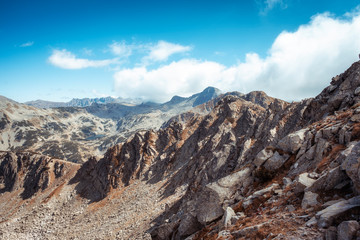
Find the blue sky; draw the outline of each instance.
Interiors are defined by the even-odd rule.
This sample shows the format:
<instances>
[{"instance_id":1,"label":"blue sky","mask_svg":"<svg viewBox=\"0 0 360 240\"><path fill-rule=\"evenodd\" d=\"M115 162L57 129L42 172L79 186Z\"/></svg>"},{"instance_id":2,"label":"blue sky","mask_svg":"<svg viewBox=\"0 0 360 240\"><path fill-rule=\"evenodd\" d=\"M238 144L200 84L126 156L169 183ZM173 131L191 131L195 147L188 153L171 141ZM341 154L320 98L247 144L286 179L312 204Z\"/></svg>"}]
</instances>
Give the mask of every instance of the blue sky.
<instances>
[{"instance_id":1,"label":"blue sky","mask_svg":"<svg viewBox=\"0 0 360 240\"><path fill-rule=\"evenodd\" d=\"M297 100L315 95L329 84L331 77L342 72L353 62L357 60L360 49L360 2L353 0L271 0L173 1L148 1L66 0L38 1L0 0L0 94L20 102L38 99L57 101L68 101L72 98L111 96L136 97L160 102L168 100L174 95L186 96L200 91L209 85L217 87L224 91L242 91L263 90L270 95L288 100Z\"/></svg>"}]
</instances>

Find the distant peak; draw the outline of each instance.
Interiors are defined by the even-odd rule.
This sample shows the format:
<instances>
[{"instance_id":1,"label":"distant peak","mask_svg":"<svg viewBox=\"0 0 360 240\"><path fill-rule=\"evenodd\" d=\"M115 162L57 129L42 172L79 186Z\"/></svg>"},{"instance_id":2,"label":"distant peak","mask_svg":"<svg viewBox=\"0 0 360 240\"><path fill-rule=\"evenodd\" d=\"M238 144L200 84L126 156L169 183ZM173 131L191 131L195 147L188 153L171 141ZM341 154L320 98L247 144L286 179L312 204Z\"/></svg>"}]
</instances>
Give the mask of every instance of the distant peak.
<instances>
[{"instance_id":1,"label":"distant peak","mask_svg":"<svg viewBox=\"0 0 360 240\"><path fill-rule=\"evenodd\" d=\"M201 93L201 94L204 93L208 93L206 94L213 93L217 93L217 94L221 93L221 90L217 88L209 86L210 87L205 88Z\"/></svg>"}]
</instances>

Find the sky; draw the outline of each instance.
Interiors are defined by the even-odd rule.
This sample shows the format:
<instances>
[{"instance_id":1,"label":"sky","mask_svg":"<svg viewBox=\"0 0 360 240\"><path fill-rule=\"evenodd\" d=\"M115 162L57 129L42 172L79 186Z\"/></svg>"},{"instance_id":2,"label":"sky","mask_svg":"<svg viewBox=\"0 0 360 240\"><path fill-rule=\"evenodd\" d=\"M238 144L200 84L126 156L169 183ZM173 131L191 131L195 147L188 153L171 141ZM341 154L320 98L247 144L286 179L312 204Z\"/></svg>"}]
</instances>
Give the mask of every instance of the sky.
<instances>
[{"instance_id":1,"label":"sky","mask_svg":"<svg viewBox=\"0 0 360 240\"><path fill-rule=\"evenodd\" d=\"M130 1L114 0L0 0L0 94L19 102L24 102L38 99L63 102L76 98L113 96L127 98L141 98L145 101L166 102L174 95L189 96L211 86L216 87L223 91L239 91L245 93L256 90L265 91L268 95L290 101L295 101L315 96L330 83L332 77L343 72L355 61L359 60L360 46L360 0L206 0L182 0L162 1L134 0Z\"/></svg>"}]
</instances>

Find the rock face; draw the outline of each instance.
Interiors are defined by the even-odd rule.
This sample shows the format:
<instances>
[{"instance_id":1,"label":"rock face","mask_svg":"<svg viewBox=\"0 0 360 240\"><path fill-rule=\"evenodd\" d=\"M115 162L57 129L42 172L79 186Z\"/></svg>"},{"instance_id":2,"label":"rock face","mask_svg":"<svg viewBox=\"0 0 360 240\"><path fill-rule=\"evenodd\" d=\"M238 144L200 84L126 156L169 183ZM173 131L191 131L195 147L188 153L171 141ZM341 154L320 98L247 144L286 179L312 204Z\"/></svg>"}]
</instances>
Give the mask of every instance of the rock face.
<instances>
[{"instance_id":1,"label":"rock face","mask_svg":"<svg viewBox=\"0 0 360 240\"><path fill-rule=\"evenodd\" d=\"M325 236L331 238L353 228L360 218L359 185L359 161L360 121L360 97L353 91L360 86L360 63L356 62L344 73L334 78L331 84L317 98L291 103L269 97L264 92L253 92L248 94L230 93L220 96L217 100L205 103L196 108L205 110L208 114L199 114L194 111L173 117L157 130L144 130L138 131L122 142L108 149L101 159L92 157L82 165L61 165L44 156L25 153L4 152L1 158L0 173L1 187L0 205L2 200L21 196L14 206L4 206L0 216L4 216L0 226L3 236L18 237L21 232L17 229L24 229L31 232L33 238L52 238L55 229L38 230L25 225L28 220L50 222L59 220L57 236L71 238L90 238L125 239L214 239L218 237L254 239L320 239ZM95 114L115 106L94 106L91 111ZM174 105L185 102L184 98L174 97L169 104ZM3 115L2 125L6 127L10 118L7 113ZM26 214L33 207L40 215L30 216ZM204 99L214 96L210 90L204 93ZM44 209L47 205L51 209L57 209L59 213ZM30 161L23 158L26 154L33 156ZM10 231L15 231L15 236L7 235ZM28 198L29 207L22 202Z\"/></svg>"},{"instance_id":2,"label":"rock face","mask_svg":"<svg viewBox=\"0 0 360 240\"><path fill-rule=\"evenodd\" d=\"M158 129L167 121L174 116L192 109L192 115L200 115L208 113L219 99L220 90L210 87L201 92L188 98L182 98L178 101L170 101L163 104L149 103L142 103L137 101L109 98L85 99L74 99L67 103L49 103L41 101L32 102L27 105L18 103L0 96L0 150L5 151L15 150L20 151L32 151L74 162L82 163L92 156L101 157L108 148L126 140L130 136L139 130L148 129ZM48 109L38 109L32 106L43 107Z\"/></svg>"}]
</instances>

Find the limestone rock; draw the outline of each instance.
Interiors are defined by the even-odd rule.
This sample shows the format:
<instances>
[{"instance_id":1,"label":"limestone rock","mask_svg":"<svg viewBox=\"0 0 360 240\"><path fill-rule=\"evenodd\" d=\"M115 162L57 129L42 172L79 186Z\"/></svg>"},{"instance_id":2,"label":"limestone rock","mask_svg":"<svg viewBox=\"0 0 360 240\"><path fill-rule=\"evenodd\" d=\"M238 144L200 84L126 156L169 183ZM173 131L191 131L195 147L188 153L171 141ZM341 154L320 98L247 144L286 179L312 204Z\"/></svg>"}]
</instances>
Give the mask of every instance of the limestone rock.
<instances>
[{"instance_id":1,"label":"limestone rock","mask_svg":"<svg viewBox=\"0 0 360 240\"><path fill-rule=\"evenodd\" d=\"M302 173L296 178L293 184L294 184L294 192L297 193L303 192L305 189L311 187L316 180L313 179L308 177L308 173Z\"/></svg>"},{"instance_id":2,"label":"limestone rock","mask_svg":"<svg viewBox=\"0 0 360 240\"><path fill-rule=\"evenodd\" d=\"M351 150L350 154L348 155L341 166L346 172L349 177L350 177L354 184L355 189L360 193L360 171L359 173L360 165L360 157L359 159L360 153L360 142L358 142Z\"/></svg>"},{"instance_id":3,"label":"limestone rock","mask_svg":"<svg viewBox=\"0 0 360 240\"><path fill-rule=\"evenodd\" d=\"M337 185L349 179L345 173L341 170L340 166L336 167L337 168L332 169L327 173L322 176L318 179L310 186L305 189L305 191L317 192L324 191L328 191L335 188Z\"/></svg>"},{"instance_id":4,"label":"limestone rock","mask_svg":"<svg viewBox=\"0 0 360 240\"><path fill-rule=\"evenodd\" d=\"M294 153L298 150L299 150L305 138L305 135L308 130L309 129L302 129L298 131L290 134L285 137L278 142L278 146L283 150L287 152L295 154Z\"/></svg>"},{"instance_id":5,"label":"limestone rock","mask_svg":"<svg viewBox=\"0 0 360 240\"><path fill-rule=\"evenodd\" d=\"M349 240L353 239L356 235L356 234L360 227L359 223L356 221L352 220L350 221L345 221L340 224L337 229L337 234L338 240Z\"/></svg>"},{"instance_id":6,"label":"limestone rock","mask_svg":"<svg viewBox=\"0 0 360 240\"><path fill-rule=\"evenodd\" d=\"M286 155L280 155L277 151L267 160L266 161L264 165L264 168L270 171L274 171L278 169L288 160L289 156L285 154Z\"/></svg>"},{"instance_id":7,"label":"limestone rock","mask_svg":"<svg viewBox=\"0 0 360 240\"><path fill-rule=\"evenodd\" d=\"M198 195L196 199L196 212L197 218L200 223L204 225L223 215L224 211L222 205L224 200L232 196L238 188L244 186L248 186L252 181L250 176L251 172L251 168L245 168L245 169L229 175L226 177L222 178L217 181L213 183L208 184ZM210 208L213 211L209 211Z\"/></svg>"},{"instance_id":8,"label":"limestone rock","mask_svg":"<svg viewBox=\"0 0 360 240\"><path fill-rule=\"evenodd\" d=\"M325 235L324 233L325 240L337 240L337 228L333 226L329 227L329 228L325 230Z\"/></svg>"},{"instance_id":9,"label":"limestone rock","mask_svg":"<svg viewBox=\"0 0 360 240\"><path fill-rule=\"evenodd\" d=\"M249 207L256 199L263 199L270 196L273 191L280 188L278 184L274 183L268 187L255 192L251 195L245 199L242 205L244 208L245 209Z\"/></svg>"},{"instance_id":10,"label":"limestone rock","mask_svg":"<svg viewBox=\"0 0 360 240\"><path fill-rule=\"evenodd\" d=\"M234 211L231 207L227 207L224 213L223 217L221 221L221 226L225 228L225 229L229 227L232 223L232 217L233 219L236 215Z\"/></svg>"},{"instance_id":11,"label":"limestone rock","mask_svg":"<svg viewBox=\"0 0 360 240\"><path fill-rule=\"evenodd\" d=\"M271 157L272 157L274 153L273 152L271 149L263 149L263 150L259 152L256 156L254 160L254 164L258 167L259 167L267 160Z\"/></svg>"},{"instance_id":12,"label":"limestone rock","mask_svg":"<svg viewBox=\"0 0 360 240\"><path fill-rule=\"evenodd\" d=\"M316 214L316 218L318 219L318 226L322 228L325 228L331 225L335 219L342 215L344 213L349 210L360 206L360 196L357 196L357 197L350 198L352 199L342 201L334 204L320 211Z\"/></svg>"},{"instance_id":13,"label":"limestone rock","mask_svg":"<svg viewBox=\"0 0 360 240\"><path fill-rule=\"evenodd\" d=\"M301 205L302 209L306 209L310 207L313 207L319 204L318 200L317 202L318 194L308 191L306 192L305 192Z\"/></svg>"}]
</instances>

